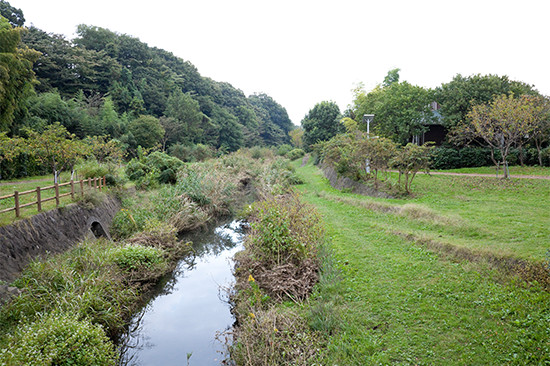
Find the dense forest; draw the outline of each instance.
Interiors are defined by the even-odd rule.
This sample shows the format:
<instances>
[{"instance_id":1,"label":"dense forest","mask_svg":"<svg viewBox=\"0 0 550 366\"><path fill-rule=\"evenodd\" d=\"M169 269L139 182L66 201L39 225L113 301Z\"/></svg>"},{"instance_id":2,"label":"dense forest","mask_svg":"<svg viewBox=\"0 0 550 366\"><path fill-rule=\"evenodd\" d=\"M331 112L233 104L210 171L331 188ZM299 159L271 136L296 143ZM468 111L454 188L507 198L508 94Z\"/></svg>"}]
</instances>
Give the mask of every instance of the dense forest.
<instances>
[{"instance_id":1,"label":"dense forest","mask_svg":"<svg viewBox=\"0 0 550 366\"><path fill-rule=\"evenodd\" d=\"M145 148L159 148L185 159L187 154L199 145L208 146L223 151L235 151L241 147L278 145L290 142L289 133L293 126L285 109L267 94L256 94L246 97L242 91L225 82L219 82L201 75L193 64L159 48L151 47L132 36L89 25L78 25L76 39L68 40L63 35L53 34L35 27L23 28L25 21L23 11L2 0L0 6L1 64L10 66L0 68L0 77L3 81L0 96L2 111L0 115L0 132L6 132L10 136L24 136L28 130L39 131L57 121L76 137L103 136L117 140L132 156L139 145Z\"/></svg>"}]
</instances>

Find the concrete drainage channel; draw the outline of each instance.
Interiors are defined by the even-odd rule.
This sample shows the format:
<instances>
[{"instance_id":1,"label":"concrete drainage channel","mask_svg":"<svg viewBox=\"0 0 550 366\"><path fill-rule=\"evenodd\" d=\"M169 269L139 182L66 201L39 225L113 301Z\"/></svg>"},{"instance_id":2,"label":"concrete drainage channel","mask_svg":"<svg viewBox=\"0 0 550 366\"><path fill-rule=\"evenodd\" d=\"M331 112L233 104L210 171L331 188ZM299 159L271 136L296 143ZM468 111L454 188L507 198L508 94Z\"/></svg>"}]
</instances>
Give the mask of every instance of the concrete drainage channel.
<instances>
[{"instance_id":1,"label":"concrete drainage channel","mask_svg":"<svg viewBox=\"0 0 550 366\"><path fill-rule=\"evenodd\" d=\"M93 208L88 208L75 204L62 208L38 214L24 220L19 221L14 224L0 227L0 284L0 304L12 296L20 294L18 289L5 285L11 283L22 271L29 262L35 258L52 254L62 253L80 241L87 239L105 237L110 239L109 230L112 219L120 208L120 202L114 197L108 195L104 202Z\"/></svg>"}]
</instances>

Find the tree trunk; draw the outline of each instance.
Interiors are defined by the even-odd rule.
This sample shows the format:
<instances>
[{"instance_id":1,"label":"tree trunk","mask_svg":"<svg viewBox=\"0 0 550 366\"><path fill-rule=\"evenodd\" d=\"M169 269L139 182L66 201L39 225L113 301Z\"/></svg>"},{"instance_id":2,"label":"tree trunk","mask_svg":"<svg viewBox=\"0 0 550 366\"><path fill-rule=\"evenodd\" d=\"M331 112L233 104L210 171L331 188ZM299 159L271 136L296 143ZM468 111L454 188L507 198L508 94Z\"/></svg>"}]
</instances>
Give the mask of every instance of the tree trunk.
<instances>
[{"instance_id":1,"label":"tree trunk","mask_svg":"<svg viewBox=\"0 0 550 366\"><path fill-rule=\"evenodd\" d=\"M504 174L503 178L505 179L509 178L508 169L508 163L504 154L502 159L503 169L503 174Z\"/></svg>"},{"instance_id":2,"label":"tree trunk","mask_svg":"<svg viewBox=\"0 0 550 366\"><path fill-rule=\"evenodd\" d=\"M499 162L496 161L494 154L494 148L490 147L491 156L490 156L496 168L496 174L498 178L499 168Z\"/></svg>"},{"instance_id":3,"label":"tree trunk","mask_svg":"<svg viewBox=\"0 0 550 366\"><path fill-rule=\"evenodd\" d=\"M519 155L520 164L523 168L525 166L524 163L525 157L523 147L521 144L519 147L518 145Z\"/></svg>"}]
</instances>

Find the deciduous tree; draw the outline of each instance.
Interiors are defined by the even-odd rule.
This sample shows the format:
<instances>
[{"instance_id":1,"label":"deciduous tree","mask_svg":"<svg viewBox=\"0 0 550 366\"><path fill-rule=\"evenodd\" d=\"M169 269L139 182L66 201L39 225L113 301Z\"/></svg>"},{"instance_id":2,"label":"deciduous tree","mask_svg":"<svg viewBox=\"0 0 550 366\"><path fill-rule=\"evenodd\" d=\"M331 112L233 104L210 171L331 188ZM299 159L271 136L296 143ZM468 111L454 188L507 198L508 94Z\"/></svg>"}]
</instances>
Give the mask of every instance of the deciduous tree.
<instances>
[{"instance_id":1,"label":"deciduous tree","mask_svg":"<svg viewBox=\"0 0 550 366\"><path fill-rule=\"evenodd\" d=\"M402 186L407 193L411 193L411 185L417 173L422 170L426 170L429 168L430 160L430 151L433 147L431 145L427 144L421 146L411 143L399 149L390 162L390 166L391 166L399 171L399 185Z\"/></svg>"},{"instance_id":2,"label":"deciduous tree","mask_svg":"<svg viewBox=\"0 0 550 366\"><path fill-rule=\"evenodd\" d=\"M529 96L523 95L519 98L514 98L513 94L508 95L501 95L495 98L490 104L475 105L467 115L468 119L467 123L461 126L461 132L473 139L481 139L491 149L491 158L498 170L499 164L495 157L495 150L500 151L501 157L501 162L504 168L504 177L508 178L507 160L511 147L518 144L520 140L524 139L535 131L536 125L537 112L536 105Z\"/></svg>"},{"instance_id":3,"label":"deciduous tree","mask_svg":"<svg viewBox=\"0 0 550 366\"><path fill-rule=\"evenodd\" d=\"M54 183L58 183L59 175L62 171L68 168L72 170L77 161L81 157L86 156L89 150L89 146L76 138L74 134L69 133L60 123L55 123L46 127L44 131L40 132L31 130L27 130L28 137L25 146L31 154L40 161L49 165L52 171L54 178Z\"/></svg>"}]
</instances>

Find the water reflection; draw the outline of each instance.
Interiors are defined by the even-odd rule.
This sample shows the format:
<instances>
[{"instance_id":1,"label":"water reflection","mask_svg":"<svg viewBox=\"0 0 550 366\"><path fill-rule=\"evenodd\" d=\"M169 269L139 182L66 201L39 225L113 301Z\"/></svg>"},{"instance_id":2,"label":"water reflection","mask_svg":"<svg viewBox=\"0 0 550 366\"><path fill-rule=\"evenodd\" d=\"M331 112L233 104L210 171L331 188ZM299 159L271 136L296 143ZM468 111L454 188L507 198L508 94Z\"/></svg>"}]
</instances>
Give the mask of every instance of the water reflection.
<instances>
[{"instance_id":1,"label":"water reflection","mask_svg":"<svg viewBox=\"0 0 550 366\"><path fill-rule=\"evenodd\" d=\"M192 261L181 261L172 276L166 278L158 289L158 292L145 308L134 317L128 333L122 339L123 349L121 365L221 365L225 357L223 344L216 340L216 335L230 327L234 320L230 312L230 307L224 299L223 289L230 287L233 280L231 259L236 252L240 250L243 233L238 222L233 222L222 224L182 237L182 240L192 241L195 255Z\"/></svg>"}]
</instances>

